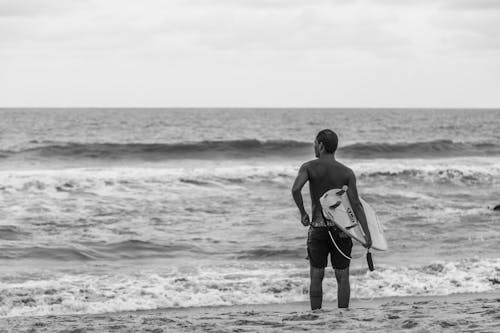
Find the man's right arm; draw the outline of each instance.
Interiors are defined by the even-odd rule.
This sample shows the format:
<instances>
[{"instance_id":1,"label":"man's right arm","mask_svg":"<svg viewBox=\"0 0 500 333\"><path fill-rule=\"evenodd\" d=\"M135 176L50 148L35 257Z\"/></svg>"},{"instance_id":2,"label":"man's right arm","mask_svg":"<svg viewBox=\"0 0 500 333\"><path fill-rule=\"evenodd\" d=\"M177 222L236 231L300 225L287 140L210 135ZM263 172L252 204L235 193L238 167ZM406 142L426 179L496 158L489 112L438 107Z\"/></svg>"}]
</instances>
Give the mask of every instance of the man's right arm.
<instances>
[{"instance_id":1,"label":"man's right arm","mask_svg":"<svg viewBox=\"0 0 500 333\"><path fill-rule=\"evenodd\" d=\"M371 236L369 230L365 213L357 192L356 179L354 173L351 169L349 177L347 194L352 208L357 219L360 223L366 237L367 244L365 246L366 248L370 248L372 244Z\"/></svg>"},{"instance_id":2,"label":"man's right arm","mask_svg":"<svg viewBox=\"0 0 500 333\"><path fill-rule=\"evenodd\" d=\"M310 225L310 220L304 207L301 191L303 187L308 180L307 162L306 164L302 165L292 187L292 195L297 206L301 214L301 221L304 226Z\"/></svg>"}]
</instances>

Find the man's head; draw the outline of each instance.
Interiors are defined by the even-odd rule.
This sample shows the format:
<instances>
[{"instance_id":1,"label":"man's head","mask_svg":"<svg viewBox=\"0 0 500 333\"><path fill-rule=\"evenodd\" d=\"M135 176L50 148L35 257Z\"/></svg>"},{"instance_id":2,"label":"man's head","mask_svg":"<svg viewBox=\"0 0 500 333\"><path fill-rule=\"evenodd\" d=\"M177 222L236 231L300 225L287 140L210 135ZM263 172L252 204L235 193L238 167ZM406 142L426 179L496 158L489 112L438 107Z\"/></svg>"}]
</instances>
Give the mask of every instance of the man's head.
<instances>
[{"instance_id":1,"label":"man's head","mask_svg":"<svg viewBox=\"0 0 500 333\"><path fill-rule=\"evenodd\" d=\"M315 153L316 157L320 157L320 153L334 154L337 149L338 145L338 138L334 131L328 129L324 129L317 134L314 147L315 149Z\"/></svg>"}]
</instances>

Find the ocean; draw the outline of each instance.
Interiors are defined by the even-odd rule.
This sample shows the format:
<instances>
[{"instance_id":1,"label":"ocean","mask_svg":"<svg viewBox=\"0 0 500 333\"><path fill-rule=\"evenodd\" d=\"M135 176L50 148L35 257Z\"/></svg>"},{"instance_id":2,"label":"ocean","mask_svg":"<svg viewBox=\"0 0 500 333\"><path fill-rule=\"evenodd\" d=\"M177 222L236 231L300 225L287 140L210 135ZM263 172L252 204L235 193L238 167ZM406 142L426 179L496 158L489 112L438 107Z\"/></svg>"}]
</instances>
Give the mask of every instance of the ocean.
<instances>
[{"instance_id":1,"label":"ocean","mask_svg":"<svg viewBox=\"0 0 500 333\"><path fill-rule=\"evenodd\" d=\"M308 300L309 266L306 256L307 228L303 227L289 191L301 163L314 158L313 143L316 133L327 127L337 132L340 140L337 158L356 172L359 193L379 213L390 248L387 252L373 252L376 271L369 273L364 257L351 262L351 297L366 299L394 296L444 295L492 291L500 289L500 212L491 208L500 203L500 110L362 109L0 109L0 317L41 315L90 314L130 310L244 304L288 303ZM336 299L336 284L330 267L324 283L325 300ZM358 244L353 251L359 258L365 251ZM307 186L303 192L308 209Z\"/></svg>"}]
</instances>

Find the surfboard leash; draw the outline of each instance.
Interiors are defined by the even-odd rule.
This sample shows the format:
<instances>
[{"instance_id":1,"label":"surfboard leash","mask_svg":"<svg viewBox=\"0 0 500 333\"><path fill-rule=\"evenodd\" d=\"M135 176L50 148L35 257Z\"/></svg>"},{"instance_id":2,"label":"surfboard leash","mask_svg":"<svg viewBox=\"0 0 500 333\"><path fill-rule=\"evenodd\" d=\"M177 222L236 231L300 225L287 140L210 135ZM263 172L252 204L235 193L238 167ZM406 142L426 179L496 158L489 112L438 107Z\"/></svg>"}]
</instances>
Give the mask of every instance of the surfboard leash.
<instances>
[{"instance_id":1,"label":"surfboard leash","mask_svg":"<svg viewBox=\"0 0 500 333\"><path fill-rule=\"evenodd\" d=\"M335 241L332 235L330 230L328 228L328 233L333 243L336 248L340 253L343 256L347 259L350 260L354 259L358 259L362 257L362 255L358 257L351 257L346 255L339 247ZM368 267L370 271L374 271L374 267L371 253L369 249L367 249L366 258L368 265Z\"/></svg>"},{"instance_id":2,"label":"surfboard leash","mask_svg":"<svg viewBox=\"0 0 500 333\"><path fill-rule=\"evenodd\" d=\"M370 271L374 271L374 266L371 253L369 249L367 249L366 260L367 258L368 267Z\"/></svg>"}]
</instances>

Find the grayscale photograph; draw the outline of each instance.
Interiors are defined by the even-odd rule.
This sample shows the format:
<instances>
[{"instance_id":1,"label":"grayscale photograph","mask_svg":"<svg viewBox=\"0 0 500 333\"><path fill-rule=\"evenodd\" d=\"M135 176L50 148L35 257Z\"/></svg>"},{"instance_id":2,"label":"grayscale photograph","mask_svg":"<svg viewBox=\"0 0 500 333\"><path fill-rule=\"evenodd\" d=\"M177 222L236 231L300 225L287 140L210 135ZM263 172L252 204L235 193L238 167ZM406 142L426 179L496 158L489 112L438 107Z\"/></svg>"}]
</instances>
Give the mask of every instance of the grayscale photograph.
<instances>
[{"instance_id":1,"label":"grayscale photograph","mask_svg":"<svg viewBox=\"0 0 500 333\"><path fill-rule=\"evenodd\" d=\"M0 333L181 332L500 332L500 0L0 0Z\"/></svg>"}]
</instances>

